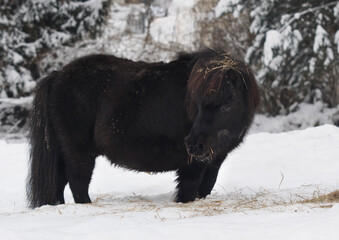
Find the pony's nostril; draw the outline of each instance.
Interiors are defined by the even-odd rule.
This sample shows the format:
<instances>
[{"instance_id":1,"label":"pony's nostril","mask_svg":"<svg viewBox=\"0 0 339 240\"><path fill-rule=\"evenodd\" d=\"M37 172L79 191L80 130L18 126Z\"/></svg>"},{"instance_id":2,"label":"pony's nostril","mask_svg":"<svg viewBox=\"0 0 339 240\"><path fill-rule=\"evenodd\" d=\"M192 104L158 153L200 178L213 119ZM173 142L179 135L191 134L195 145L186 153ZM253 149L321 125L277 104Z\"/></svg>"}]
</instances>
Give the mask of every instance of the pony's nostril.
<instances>
[{"instance_id":1,"label":"pony's nostril","mask_svg":"<svg viewBox=\"0 0 339 240\"><path fill-rule=\"evenodd\" d=\"M195 153L193 154L199 155L203 153L204 151L204 146L203 144L198 142L199 143L197 143L193 146L192 151Z\"/></svg>"},{"instance_id":2,"label":"pony's nostril","mask_svg":"<svg viewBox=\"0 0 339 240\"><path fill-rule=\"evenodd\" d=\"M199 155L203 154L205 148L203 143L199 140L193 139L187 136L187 137L184 138L184 142L188 153L191 154Z\"/></svg>"}]
</instances>

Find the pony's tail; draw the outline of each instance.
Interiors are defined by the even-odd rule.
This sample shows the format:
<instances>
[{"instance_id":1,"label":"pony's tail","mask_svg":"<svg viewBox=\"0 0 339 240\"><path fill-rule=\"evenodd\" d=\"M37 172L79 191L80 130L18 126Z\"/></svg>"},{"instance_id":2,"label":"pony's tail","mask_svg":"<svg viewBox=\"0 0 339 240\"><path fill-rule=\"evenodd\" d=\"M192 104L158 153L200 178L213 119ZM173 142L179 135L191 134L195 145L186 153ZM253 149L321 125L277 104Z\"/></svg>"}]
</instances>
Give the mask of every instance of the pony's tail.
<instances>
[{"instance_id":1,"label":"pony's tail","mask_svg":"<svg viewBox=\"0 0 339 240\"><path fill-rule=\"evenodd\" d=\"M30 160L28 178L26 190L27 192L27 198L29 207L33 208L48 204L53 205L58 204L57 195L58 161L59 157L56 147L55 135L51 128L48 113L48 98L50 90L51 82L55 79L57 72L54 72L40 81L35 90L35 97L33 102L33 106L31 114L30 131Z\"/></svg>"}]
</instances>

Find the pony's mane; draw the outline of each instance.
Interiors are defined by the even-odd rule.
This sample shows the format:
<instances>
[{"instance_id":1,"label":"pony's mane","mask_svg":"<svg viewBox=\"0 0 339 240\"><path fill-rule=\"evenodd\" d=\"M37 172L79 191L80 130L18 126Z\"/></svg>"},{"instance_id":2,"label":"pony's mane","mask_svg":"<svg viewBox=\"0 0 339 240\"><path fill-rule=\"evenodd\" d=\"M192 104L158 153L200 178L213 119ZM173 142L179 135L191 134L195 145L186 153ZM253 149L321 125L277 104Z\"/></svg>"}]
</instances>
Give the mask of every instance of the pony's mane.
<instances>
[{"instance_id":1,"label":"pony's mane","mask_svg":"<svg viewBox=\"0 0 339 240\"><path fill-rule=\"evenodd\" d=\"M210 97L221 96L226 87L234 92L234 87L237 86L242 88L244 92L245 100L247 104L249 114L253 115L259 103L259 96L258 87L256 83L255 78L251 70L244 62L223 51L207 49L201 52L196 53L195 57L192 61L192 66L188 82L187 91L187 111L190 118L194 118L196 114L195 100ZM235 79L238 82L234 82Z\"/></svg>"}]
</instances>

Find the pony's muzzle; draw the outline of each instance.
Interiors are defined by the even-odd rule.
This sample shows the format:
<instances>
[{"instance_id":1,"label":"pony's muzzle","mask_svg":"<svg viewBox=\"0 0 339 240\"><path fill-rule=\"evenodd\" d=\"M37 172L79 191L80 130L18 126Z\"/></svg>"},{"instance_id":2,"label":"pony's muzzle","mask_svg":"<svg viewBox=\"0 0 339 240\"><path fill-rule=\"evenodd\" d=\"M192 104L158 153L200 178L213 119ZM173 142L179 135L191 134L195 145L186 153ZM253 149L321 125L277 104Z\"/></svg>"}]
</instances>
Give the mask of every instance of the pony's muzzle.
<instances>
[{"instance_id":1,"label":"pony's muzzle","mask_svg":"<svg viewBox=\"0 0 339 240\"><path fill-rule=\"evenodd\" d=\"M187 151L188 154L199 158L200 156L204 156L206 153L206 149L201 138L197 137L191 137L191 135L187 135L184 140Z\"/></svg>"}]
</instances>

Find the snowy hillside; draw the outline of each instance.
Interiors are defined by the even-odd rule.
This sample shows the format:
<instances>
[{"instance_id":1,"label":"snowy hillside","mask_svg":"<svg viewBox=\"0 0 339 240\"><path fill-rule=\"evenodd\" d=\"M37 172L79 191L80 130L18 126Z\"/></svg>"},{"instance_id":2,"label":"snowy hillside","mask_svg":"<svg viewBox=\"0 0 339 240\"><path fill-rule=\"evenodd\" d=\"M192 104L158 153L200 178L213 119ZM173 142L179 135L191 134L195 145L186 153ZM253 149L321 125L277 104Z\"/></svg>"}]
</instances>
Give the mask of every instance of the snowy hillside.
<instances>
[{"instance_id":1,"label":"snowy hillside","mask_svg":"<svg viewBox=\"0 0 339 240\"><path fill-rule=\"evenodd\" d=\"M90 195L94 203L87 205L74 204L69 189L66 190L66 205L46 206L33 210L27 209L25 205L25 181L28 155L26 143L10 144L0 140L0 233L1 239L11 240L16 239L178 239L306 239L338 239L339 213L339 203L316 199L321 195L337 190L339 186L339 128L329 125L324 126L278 134L260 133L249 135L238 149L230 154L221 169L218 180L211 196L206 199L186 204L178 204L173 202L175 174L171 173L153 175L130 172L110 166L104 158L98 158L90 190Z\"/></svg>"}]
</instances>

